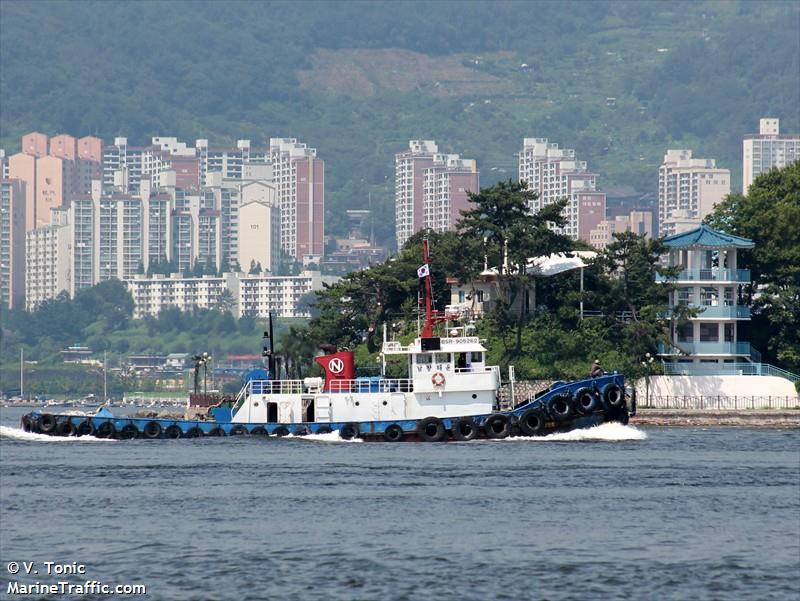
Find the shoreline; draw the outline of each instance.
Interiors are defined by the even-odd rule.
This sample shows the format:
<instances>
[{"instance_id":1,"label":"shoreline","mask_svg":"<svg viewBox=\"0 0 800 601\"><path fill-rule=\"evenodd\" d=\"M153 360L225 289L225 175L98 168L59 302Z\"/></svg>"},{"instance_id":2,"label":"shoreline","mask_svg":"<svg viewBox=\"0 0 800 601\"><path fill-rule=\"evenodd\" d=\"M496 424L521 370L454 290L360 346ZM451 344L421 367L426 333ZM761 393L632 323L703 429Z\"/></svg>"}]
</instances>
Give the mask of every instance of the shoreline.
<instances>
[{"instance_id":1,"label":"shoreline","mask_svg":"<svg viewBox=\"0 0 800 601\"><path fill-rule=\"evenodd\" d=\"M719 427L774 428L800 428L800 411L796 410L696 410L674 409L657 409L639 408L636 415L630 421L630 425L685 427Z\"/></svg>"}]
</instances>

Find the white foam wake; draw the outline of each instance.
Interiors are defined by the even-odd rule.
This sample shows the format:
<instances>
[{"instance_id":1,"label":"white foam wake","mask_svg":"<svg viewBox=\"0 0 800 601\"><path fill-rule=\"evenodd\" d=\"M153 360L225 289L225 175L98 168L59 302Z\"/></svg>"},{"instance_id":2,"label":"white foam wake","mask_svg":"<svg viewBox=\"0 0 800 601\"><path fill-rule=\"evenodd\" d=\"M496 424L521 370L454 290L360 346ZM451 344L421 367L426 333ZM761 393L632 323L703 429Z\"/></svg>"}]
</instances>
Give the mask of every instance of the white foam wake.
<instances>
[{"instance_id":1,"label":"white foam wake","mask_svg":"<svg viewBox=\"0 0 800 601\"><path fill-rule=\"evenodd\" d=\"M506 441L530 441L541 442L564 441L619 441L642 440L647 439L647 434L643 431L629 425L624 425L618 422L607 422L594 427L582 429L577 429L567 432L559 432L544 436L536 437L517 437L502 439Z\"/></svg>"},{"instance_id":2,"label":"white foam wake","mask_svg":"<svg viewBox=\"0 0 800 601\"><path fill-rule=\"evenodd\" d=\"M340 436L339 430L332 431L334 432L318 434L311 434L296 436L293 434L289 434L283 438L292 439L305 440L315 442L324 442L328 443L335 442L353 443L357 442L359 443L364 441L358 438L349 439L345 439Z\"/></svg>"},{"instance_id":3,"label":"white foam wake","mask_svg":"<svg viewBox=\"0 0 800 601\"><path fill-rule=\"evenodd\" d=\"M21 441L40 442L114 442L114 439L103 439L92 436L70 437L52 436L38 433L26 432L22 429L5 426L0 426L0 437Z\"/></svg>"}]
</instances>

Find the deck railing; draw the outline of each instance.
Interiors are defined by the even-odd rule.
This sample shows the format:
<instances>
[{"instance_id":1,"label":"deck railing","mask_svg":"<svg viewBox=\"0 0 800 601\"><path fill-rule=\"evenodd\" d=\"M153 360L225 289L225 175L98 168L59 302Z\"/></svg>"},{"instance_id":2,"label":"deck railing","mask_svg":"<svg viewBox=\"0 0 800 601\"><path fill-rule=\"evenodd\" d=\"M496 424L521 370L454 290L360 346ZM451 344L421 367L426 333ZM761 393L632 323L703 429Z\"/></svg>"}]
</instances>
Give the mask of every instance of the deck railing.
<instances>
[{"instance_id":1,"label":"deck railing","mask_svg":"<svg viewBox=\"0 0 800 601\"><path fill-rule=\"evenodd\" d=\"M721 410L774 409L795 409L800 410L800 396L726 396L722 395L676 396L660 396L650 395L648 399L645 395L639 395L638 404L640 408L688 410Z\"/></svg>"},{"instance_id":2,"label":"deck railing","mask_svg":"<svg viewBox=\"0 0 800 601\"><path fill-rule=\"evenodd\" d=\"M758 363L740 362L716 364L676 363L667 362L663 364L664 375L673 375L706 376L736 375L775 376L784 378L794 382L800 381L800 376L791 372L766 363Z\"/></svg>"},{"instance_id":3,"label":"deck railing","mask_svg":"<svg viewBox=\"0 0 800 601\"><path fill-rule=\"evenodd\" d=\"M704 268L698 269L689 269L681 271L676 277L668 277L661 274L656 275L656 282L671 281L720 281L743 282L749 282L751 277L750 270L744 269Z\"/></svg>"}]
</instances>

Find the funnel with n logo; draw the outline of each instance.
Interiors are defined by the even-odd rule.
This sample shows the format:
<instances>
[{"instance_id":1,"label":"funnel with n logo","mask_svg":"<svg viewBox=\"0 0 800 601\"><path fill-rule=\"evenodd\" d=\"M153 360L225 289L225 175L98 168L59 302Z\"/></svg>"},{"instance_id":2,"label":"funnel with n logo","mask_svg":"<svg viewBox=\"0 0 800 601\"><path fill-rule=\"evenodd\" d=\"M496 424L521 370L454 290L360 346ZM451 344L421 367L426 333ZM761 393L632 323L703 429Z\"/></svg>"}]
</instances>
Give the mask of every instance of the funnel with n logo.
<instances>
[{"instance_id":1,"label":"funnel with n logo","mask_svg":"<svg viewBox=\"0 0 800 601\"><path fill-rule=\"evenodd\" d=\"M350 381L355 378L354 355L353 351L339 351L332 354L316 357L315 361L323 367L325 371L325 380L324 391L335 392L349 391Z\"/></svg>"}]
</instances>

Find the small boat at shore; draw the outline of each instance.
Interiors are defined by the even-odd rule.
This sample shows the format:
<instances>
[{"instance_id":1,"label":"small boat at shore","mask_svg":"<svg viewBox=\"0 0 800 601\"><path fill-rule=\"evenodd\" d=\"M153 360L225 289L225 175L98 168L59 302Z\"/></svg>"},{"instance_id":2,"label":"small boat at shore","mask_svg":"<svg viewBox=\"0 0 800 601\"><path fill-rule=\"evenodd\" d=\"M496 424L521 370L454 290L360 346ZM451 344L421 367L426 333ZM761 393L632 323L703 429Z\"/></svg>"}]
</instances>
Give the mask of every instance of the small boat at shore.
<instances>
[{"instance_id":1,"label":"small boat at shore","mask_svg":"<svg viewBox=\"0 0 800 601\"><path fill-rule=\"evenodd\" d=\"M432 442L501 439L514 436L537 436L595 426L608 421L626 422L635 412L635 395L626 393L624 375L615 372L572 382L556 382L545 391L514 404L513 399L513 369L505 386L511 390L511 401L501 407L503 385L499 366L486 364L487 350L480 338L470 335L467 325L450 327L445 316L433 310L427 240L424 246L425 263L419 274L425 281L426 320L416 340L406 345L384 338L381 353L382 376L356 377L353 351L334 348L314 360L323 367L326 376L298 380L270 379L274 371L271 352L269 374L247 380L235 398L209 408L207 419L167 419L115 416L104 408L89 417L34 411L21 417L23 430L62 437L91 435L101 438L138 439L171 439L213 436L298 436L338 432L341 438L391 442L412 441ZM385 377L387 359L405 365L405 377Z\"/></svg>"}]
</instances>

